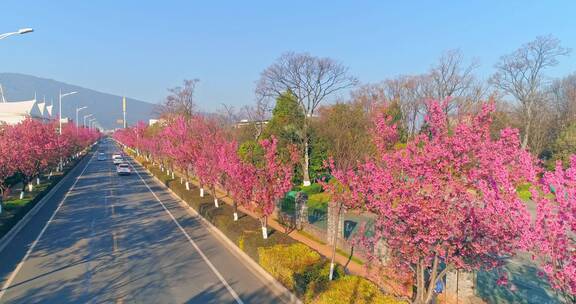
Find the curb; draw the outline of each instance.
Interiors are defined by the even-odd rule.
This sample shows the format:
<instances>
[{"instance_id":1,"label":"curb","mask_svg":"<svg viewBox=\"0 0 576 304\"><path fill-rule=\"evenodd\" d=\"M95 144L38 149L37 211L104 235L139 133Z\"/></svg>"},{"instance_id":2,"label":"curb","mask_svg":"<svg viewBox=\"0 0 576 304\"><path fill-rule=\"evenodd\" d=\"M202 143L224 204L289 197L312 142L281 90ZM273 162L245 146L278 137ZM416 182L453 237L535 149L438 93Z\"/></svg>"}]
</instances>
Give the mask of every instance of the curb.
<instances>
[{"instance_id":1,"label":"curb","mask_svg":"<svg viewBox=\"0 0 576 304\"><path fill-rule=\"evenodd\" d=\"M49 192L44 195L35 205L35 206L26 213L0 240L0 254L5 248L23 228L31 219L35 215L39 212L39 211L46 203L49 200L54 196L55 192L61 188L64 183L64 181L69 179L73 170L77 170L79 164L89 152L85 154L79 162L75 164L73 168L67 172L65 176L58 181L57 184L52 187Z\"/></svg>"},{"instance_id":2,"label":"curb","mask_svg":"<svg viewBox=\"0 0 576 304\"><path fill-rule=\"evenodd\" d=\"M147 172L149 176L150 176L164 188L168 190L171 195L178 200L179 204L189 212L192 215L200 219L201 223L211 232L238 258L245 262L249 269L253 271L262 282L272 285L273 291L287 303L303 304L291 291L290 291L268 273L264 269L245 253L241 250L225 235L216 227L202 216L182 199L170 188L168 187L146 168L131 156L129 157Z\"/></svg>"}]
</instances>

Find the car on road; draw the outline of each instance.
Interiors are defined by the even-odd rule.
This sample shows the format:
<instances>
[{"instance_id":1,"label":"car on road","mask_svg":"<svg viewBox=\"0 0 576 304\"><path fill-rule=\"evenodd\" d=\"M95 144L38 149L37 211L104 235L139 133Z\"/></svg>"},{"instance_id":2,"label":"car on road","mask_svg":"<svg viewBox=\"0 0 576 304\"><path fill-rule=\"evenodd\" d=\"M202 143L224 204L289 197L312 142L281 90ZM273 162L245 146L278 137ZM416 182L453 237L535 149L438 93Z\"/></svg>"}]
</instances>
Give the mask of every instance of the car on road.
<instances>
[{"instance_id":1,"label":"car on road","mask_svg":"<svg viewBox=\"0 0 576 304\"><path fill-rule=\"evenodd\" d=\"M127 163L121 163L117 166L116 170L118 175L130 175L131 173L130 165Z\"/></svg>"},{"instance_id":2,"label":"car on road","mask_svg":"<svg viewBox=\"0 0 576 304\"><path fill-rule=\"evenodd\" d=\"M114 154L112 157L114 165L118 165L124 162L122 155L118 154Z\"/></svg>"},{"instance_id":3,"label":"car on road","mask_svg":"<svg viewBox=\"0 0 576 304\"><path fill-rule=\"evenodd\" d=\"M106 160L106 154L102 152L99 152L97 158L98 161L102 161Z\"/></svg>"}]
</instances>

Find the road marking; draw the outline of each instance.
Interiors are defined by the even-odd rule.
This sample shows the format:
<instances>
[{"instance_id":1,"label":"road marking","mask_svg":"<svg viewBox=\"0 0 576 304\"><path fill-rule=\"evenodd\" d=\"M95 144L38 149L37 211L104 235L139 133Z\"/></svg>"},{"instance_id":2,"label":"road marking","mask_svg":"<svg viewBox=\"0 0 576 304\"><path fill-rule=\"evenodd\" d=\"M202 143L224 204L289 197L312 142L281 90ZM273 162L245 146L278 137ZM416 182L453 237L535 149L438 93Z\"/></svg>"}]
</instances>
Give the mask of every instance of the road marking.
<instances>
[{"instance_id":1,"label":"road marking","mask_svg":"<svg viewBox=\"0 0 576 304\"><path fill-rule=\"evenodd\" d=\"M88 166L93 159L96 154L95 152L86 164L86 165L74 182L61 201L56 209L51 216L48 221L44 226L37 238L34 241L31 246L28 250L23 258L19 263L8 279L4 284L0 292L0 301L5 293L12 283L16 276L19 272L35 247L45 232L49 225L53 220L55 216L62 206L71 191L75 188L76 184L80 179L85 172Z\"/></svg>"},{"instance_id":2,"label":"road marking","mask_svg":"<svg viewBox=\"0 0 576 304\"><path fill-rule=\"evenodd\" d=\"M113 243L113 250L116 254L117 250L117 240L116 233L114 232L112 233Z\"/></svg>"},{"instance_id":3,"label":"road marking","mask_svg":"<svg viewBox=\"0 0 576 304\"><path fill-rule=\"evenodd\" d=\"M226 288L236 301L238 304L242 304L244 303L220 273L210 261L204 253L197 245L194 241L164 204L152 190L147 183L142 177L131 162L129 162L133 170L138 176L143 183L161 205L187 239L191 245L195 248L205 262L218 278L221 282Z\"/></svg>"}]
</instances>

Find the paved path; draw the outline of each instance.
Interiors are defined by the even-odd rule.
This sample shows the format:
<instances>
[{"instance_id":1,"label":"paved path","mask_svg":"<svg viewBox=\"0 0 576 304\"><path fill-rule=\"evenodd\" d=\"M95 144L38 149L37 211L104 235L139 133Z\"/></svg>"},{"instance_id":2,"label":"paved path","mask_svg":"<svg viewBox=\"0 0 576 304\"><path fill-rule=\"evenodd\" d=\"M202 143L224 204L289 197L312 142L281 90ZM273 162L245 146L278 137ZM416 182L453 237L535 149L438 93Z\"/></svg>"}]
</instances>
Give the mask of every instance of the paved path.
<instances>
[{"instance_id":1,"label":"paved path","mask_svg":"<svg viewBox=\"0 0 576 304\"><path fill-rule=\"evenodd\" d=\"M108 154L108 161L98 161L91 154L77 166L56 194L0 254L0 303L280 303L280 297L249 269L177 202L163 186L158 183L139 166L134 164L139 173L128 176L117 176L110 158L111 153L119 150L110 140L99 147Z\"/></svg>"}]
</instances>

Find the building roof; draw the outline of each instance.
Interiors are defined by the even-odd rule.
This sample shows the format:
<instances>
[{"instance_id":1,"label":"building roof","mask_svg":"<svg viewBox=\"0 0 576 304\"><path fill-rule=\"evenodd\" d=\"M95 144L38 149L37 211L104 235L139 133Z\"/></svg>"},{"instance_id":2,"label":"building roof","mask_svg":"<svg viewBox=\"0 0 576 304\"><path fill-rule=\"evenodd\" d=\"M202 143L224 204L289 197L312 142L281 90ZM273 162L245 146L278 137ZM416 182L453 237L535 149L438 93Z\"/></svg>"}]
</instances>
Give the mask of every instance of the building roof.
<instances>
[{"instance_id":1,"label":"building roof","mask_svg":"<svg viewBox=\"0 0 576 304\"><path fill-rule=\"evenodd\" d=\"M12 102L0 103L0 115L12 114L13 115L22 115L34 117L41 118L43 117L42 113L35 99L27 101Z\"/></svg>"},{"instance_id":2,"label":"building roof","mask_svg":"<svg viewBox=\"0 0 576 304\"><path fill-rule=\"evenodd\" d=\"M46 106L46 111L48 115L48 117L52 117L52 113L53 105L50 105Z\"/></svg>"}]
</instances>

